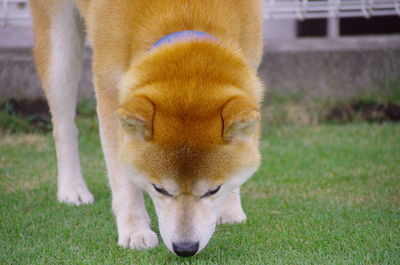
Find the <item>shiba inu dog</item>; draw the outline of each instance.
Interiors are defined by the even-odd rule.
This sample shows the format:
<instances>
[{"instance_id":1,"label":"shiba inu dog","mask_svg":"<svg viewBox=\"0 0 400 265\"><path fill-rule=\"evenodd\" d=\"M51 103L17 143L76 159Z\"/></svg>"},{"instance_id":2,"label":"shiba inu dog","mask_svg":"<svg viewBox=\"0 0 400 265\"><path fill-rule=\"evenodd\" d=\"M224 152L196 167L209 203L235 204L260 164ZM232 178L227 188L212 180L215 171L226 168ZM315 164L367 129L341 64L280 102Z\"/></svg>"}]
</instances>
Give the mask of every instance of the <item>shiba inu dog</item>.
<instances>
[{"instance_id":1,"label":"shiba inu dog","mask_svg":"<svg viewBox=\"0 0 400 265\"><path fill-rule=\"evenodd\" d=\"M77 131L74 120L78 84L82 67L85 33L87 32L93 47L93 69L102 147L104 152L112 195L112 207L115 214L120 246L140 250L158 245L157 235L150 229L150 220L144 205L142 191L146 191L153 201L158 216L160 232L166 246L178 256L192 256L203 249L211 237L217 224L243 222L246 218L241 205L239 187L258 169L260 158L258 143L260 124L259 104L262 98L262 88L256 72L262 56L261 0L88 0L31 0L35 38L34 52L37 68L51 109L58 165L58 201L76 205L92 203L94 199L82 177L78 152Z\"/></svg>"}]
</instances>

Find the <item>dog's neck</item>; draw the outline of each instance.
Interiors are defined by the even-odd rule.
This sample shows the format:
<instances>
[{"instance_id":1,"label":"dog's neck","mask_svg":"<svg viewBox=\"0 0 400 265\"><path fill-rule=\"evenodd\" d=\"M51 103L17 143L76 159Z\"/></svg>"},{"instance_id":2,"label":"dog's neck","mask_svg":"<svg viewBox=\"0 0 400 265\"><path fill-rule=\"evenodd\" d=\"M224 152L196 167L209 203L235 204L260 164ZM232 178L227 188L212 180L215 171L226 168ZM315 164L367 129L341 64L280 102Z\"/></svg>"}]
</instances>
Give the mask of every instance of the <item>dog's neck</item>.
<instances>
[{"instance_id":1,"label":"dog's neck","mask_svg":"<svg viewBox=\"0 0 400 265\"><path fill-rule=\"evenodd\" d=\"M183 31L175 32L165 36L154 43L151 47L151 49L165 44L169 44L174 43L179 41L204 40L208 40L217 41L217 38L212 35L205 32L190 30L186 30L188 31Z\"/></svg>"},{"instance_id":2,"label":"dog's neck","mask_svg":"<svg viewBox=\"0 0 400 265\"><path fill-rule=\"evenodd\" d=\"M239 88L245 93L251 94L253 97L261 100L261 85L254 71L250 69L240 50L234 45L228 42L212 41L205 39L199 41L191 39L187 41L177 41L170 44L160 46L149 51L133 62L121 83L120 94L120 98L121 102L126 101L132 94L139 93L138 91L155 91L158 95L161 90L159 84L163 83L162 88L167 88L170 94L172 89L178 91L174 94L179 96L189 108L193 105L190 100L199 98L200 93L206 98L214 96L214 88L223 84L228 88L234 89ZM185 84L184 86L178 84Z\"/></svg>"}]
</instances>

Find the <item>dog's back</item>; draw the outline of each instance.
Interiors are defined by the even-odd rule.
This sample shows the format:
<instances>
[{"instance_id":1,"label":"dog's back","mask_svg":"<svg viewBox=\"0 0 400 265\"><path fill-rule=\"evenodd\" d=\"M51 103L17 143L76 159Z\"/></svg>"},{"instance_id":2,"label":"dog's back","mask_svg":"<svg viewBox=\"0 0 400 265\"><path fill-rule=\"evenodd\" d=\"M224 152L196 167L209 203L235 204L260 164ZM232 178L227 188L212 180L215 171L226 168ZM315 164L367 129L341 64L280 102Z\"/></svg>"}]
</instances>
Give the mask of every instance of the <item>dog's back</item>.
<instances>
[{"instance_id":1,"label":"dog's back","mask_svg":"<svg viewBox=\"0 0 400 265\"><path fill-rule=\"evenodd\" d=\"M149 46L164 36L174 32L190 29L207 32L221 40L222 43L232 43L239 44L241 50L249 61L249 64L256 68L260 62L262 49L262 35L261 28L262 20L260 12L261 6L261 0L204 0L200 1L192 0L154 0L138 1L124 0L115 5L113 1L93 1L90 6L88 25L94 47L109 46L120 51L120 47L114 47L115 43L125 43L133 57L147 50Z\"/></svg>"},{"instance_id":2,"label":"dog's back","mask_svg":"<svg viewBox=\"0 0 400 265\"><path fill-rule=\"evenodd\" d=\"M160 38L172 32L190 29L208 32L221 40L221 42L237 44L250 65L256 69L261 61L262 48L261 13L261 0L204 0L200 1L174 0L121 0L117 1L102 0L98 1L86 0L32 0L31 5L33 14L36 43L35 50L37 66L40 73L47 80L47 69L51 61L51 54L57 52L65 61L82 56L82 41L84 37L84 30L80 15L84 19L86 30L89 34L95 51L99 50L98 54L107 54L109 58L98 58L106 60L111 58L114 63L118 62L116 68L126 68L129 62L147 50L149 46ZM56 37L60 40L49 40ZM79 66L73 70L81 70Z\"/></svg>"}]
</instances>

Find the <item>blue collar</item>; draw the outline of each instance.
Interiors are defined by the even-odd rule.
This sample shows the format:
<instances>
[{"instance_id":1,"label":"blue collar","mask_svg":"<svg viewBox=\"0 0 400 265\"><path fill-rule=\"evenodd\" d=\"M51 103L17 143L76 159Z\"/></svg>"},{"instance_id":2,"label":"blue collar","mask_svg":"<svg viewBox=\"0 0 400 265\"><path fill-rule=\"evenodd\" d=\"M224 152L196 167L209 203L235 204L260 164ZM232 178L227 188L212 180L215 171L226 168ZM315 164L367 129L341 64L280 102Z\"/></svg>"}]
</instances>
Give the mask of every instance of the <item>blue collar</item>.
<instances>
[{"instance_id":1,"label":"blue collar","mask_svg":"<svg viewBox=\"0 0 400 265\"><path fill-rule=\"evenodd\" d=\"M183 31L175 32L165 36L154 43L151 47L151 49L166 43L172 43L182 39L185 40L198 39L196 40L205 39L215 41L218 39L210 34L204 32L191 30L186 30L188 31Z\"/></svg>"}]
</instances>

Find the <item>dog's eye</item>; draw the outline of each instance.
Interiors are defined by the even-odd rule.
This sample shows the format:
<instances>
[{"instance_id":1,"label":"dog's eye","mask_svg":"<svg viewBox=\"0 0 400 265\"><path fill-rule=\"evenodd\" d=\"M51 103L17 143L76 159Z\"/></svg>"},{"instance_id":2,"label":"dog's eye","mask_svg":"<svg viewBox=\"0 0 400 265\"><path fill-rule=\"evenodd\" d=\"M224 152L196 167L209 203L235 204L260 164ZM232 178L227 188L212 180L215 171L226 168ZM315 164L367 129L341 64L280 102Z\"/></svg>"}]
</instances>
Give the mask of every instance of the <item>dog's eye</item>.
<instances>
[{"instance_id":1,"label":"dog's eye","mask_svg":"<svg viewBox=\"0 0 400 265\"><path fill-rule=\"evenodd\" d=\"M202 198L207 197L215 194L220 190L221 186L222 185L220 185L216 187L211 189L205 193L205 194L200 197Z\"/></svg>"},{"instance_id":2,"label":"dog's eye","mask_svg":"<svg viewBox=\"0 0 400 265\"><path fill-rule=\"evenodd\" d=\"M173 196L169 193L163 188L155 184L152 184L155 190L160 193L166 196L168 196L172 197Z\"/></svg>"}]
</instances>

